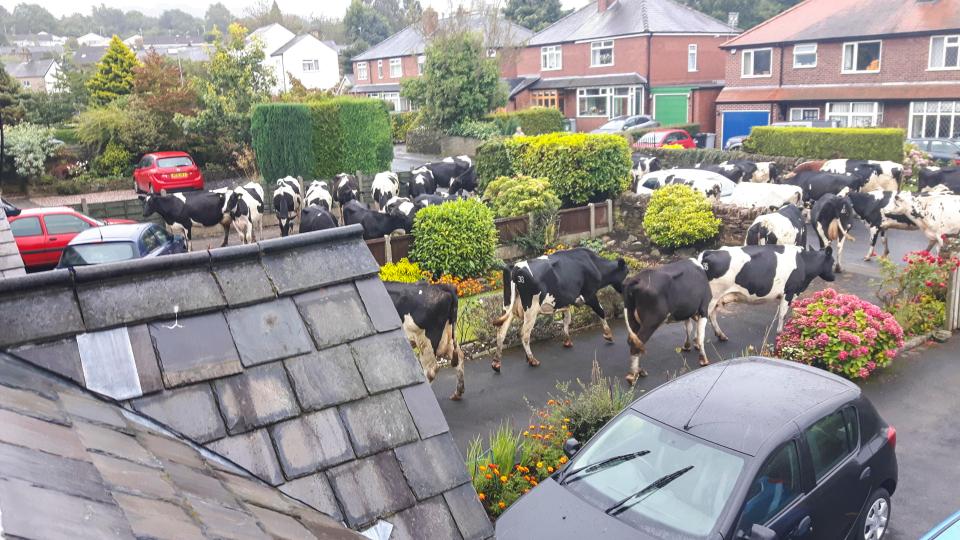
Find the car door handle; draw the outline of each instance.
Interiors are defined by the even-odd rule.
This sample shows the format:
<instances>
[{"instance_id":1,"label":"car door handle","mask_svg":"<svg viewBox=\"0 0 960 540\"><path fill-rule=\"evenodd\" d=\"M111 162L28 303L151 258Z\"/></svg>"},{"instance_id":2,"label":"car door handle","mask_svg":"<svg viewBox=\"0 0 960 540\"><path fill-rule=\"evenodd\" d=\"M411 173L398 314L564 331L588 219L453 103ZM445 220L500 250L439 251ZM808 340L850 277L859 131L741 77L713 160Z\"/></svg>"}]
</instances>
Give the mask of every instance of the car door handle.
<instances>
[{"instance_id":1,"label":"car door handle","mask_svg":"<svg viewBox=\"0 0 960 540\"><path fill-rule=\"evenodd\" d=\"M790 537L797 538L804 537L813 530L811 517L809 515L804 517L793 531Z\"/></svg>"},{"instance_id":2,"label":"car door handle","mask_svg":"<svg viewBox=\"0 0 960 540\"><path fill-rule=\"evenodd\" d=\"M872 472L870 467L866 467L861 473L860 478L861 481L866 480L870 478Z\"/></svg>"},{"instance_id":3,"label":"car door handle","mask_svg":"<svg viewBox=\"0 0 960 540\"><path fill-rule=\"evenodd\" d=\"M53 241L57 241L58 238L56 237L48 237L48 241L53 242Z\"/></svg>"}]
</instances>

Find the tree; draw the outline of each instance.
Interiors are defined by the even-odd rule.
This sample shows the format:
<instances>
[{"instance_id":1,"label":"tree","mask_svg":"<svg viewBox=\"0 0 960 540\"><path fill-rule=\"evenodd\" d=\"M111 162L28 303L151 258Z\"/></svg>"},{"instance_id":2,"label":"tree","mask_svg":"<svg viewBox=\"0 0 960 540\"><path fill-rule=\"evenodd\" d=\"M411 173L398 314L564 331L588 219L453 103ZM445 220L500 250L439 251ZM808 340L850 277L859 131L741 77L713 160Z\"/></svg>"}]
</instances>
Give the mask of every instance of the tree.
<instances>
[{"instance_id":1,"label":"tree","mask_svg":"<svg viewBox=\"0 0 960 540\"><path fill-rule=\"evenodd\" d=\"M62 17L59 22L59 32L68 36L80 36L88 32L94 27L90 17L77 13L69 15Z\"/></svg>"},{"instance_id":2,"label":"tree","mask_svg":"<svg viewBox=\"0 0 960 540\"><path fill-rule=\"evenodd\" d=\"M220 1L209 6L205 14L206 30L211 30L215 27L222 31L227 29L228 25L233 21L234 17L226 6Z\"/></svg>"},{"instance_id":3,"label":"tree","mask_svg":"<svg viewBox=\"0 0 960 540\"><path fill-rule=\"evenodd\" d=\"M569 12L562 9L560 0L509 0L503 9L503 15L509 20L537 32L557 21Z\"/></svg>"},{"instance_id":4,"label":"tree","mask_svg":"<svg viewBox=\"0 0 960 540\"><path fill-rule=\"evenodd\" d=\"M35 178L43 175L46 159L52 155L57 146L53 138L53 129L27 123L23 123L11 128L4 142L5 149L12 155L18 174L26 178Z\"/></svg>"},{"instance_id":5,"label":"tree","mask_svg":"<svg viewBox=\"0 0 960 540\"><path fill-rule=\"evenodd\" d=\"M91 26L88 31L93 31L101 33L102 35L125 34L128 30L125 13L120 9L108 7L103 4L92 7L90 20Z\"/></svg>"},{"instance_id":6,"label":"tree","mask_svg":"<svg viewBox=\"0 0 960 540\"><path fill-rule=\"evenodd\" d=\"M744 29L750 28L776 15L798 3L801 0L681 0L682 3L709 15L723 22L727 22L729 12L739 12L739 20L738 27Z\"/></svg>"},{"instance_id":7,"label":"tree","mask_svg":"<svg viewBox=\"0 0 960 540\"><path fill-rule=\"evenodd\" d=\"M465 120L479 118L496 108L505 105L507 100L506 90L499 77L499 67L496 58L487 58L481 35L470 32L456 31L436 34L426 49L426 60L423 77L401 81L401 94L422 108L422 113L429 124L442 128L448 128Z\"/></svg>"},{"instance_id":8,"label":"tree","mask_svg":"<svg viewBox=\"0 0 960 540\"><path fill-rule=\"evenodd\" d=\"M391 35L390 23L383 14L374 9L363 4L362 0L353 0L345 13L343 22L347 38L351 43L361 40L374 44L379 43Z\"/></svg>"},{"instance_id":9,"label":"tree","mask_svg":"<svg viewBox=\"0 0 960 540\"><path fill-rule=\"evenodd\" d=\"M134 69L138 64L135 54L122 42L118 36L114 35L103 58L98 62L96 73L85 83L90 93L91 101L96 104L103 105L112 101L119 96L130 94L133 88L134 74Z\"/></svg>"},{"instance_id":10,"label":"tree","mask_svg":"<svg viewBox=\"0 0 960 540\"><path fill-rule=\"evenodd\" d=\"M21 87L19 83L12 77L0 65L0 180L3 180L3 169L5 162L4 149L6 148L4 127L17 124L23 119L25 112L22 106Z\"/></svg>"},{"instance_id":11,"label":"tree","mask_svg":"<svg viewBox=\"0 0 960 540\"><path fill-rule=\"evenodd\" d=\"M74 114L78 114L84 110L90 101L90 94L86 84L89 78L89 73L76 64L72 52L75 48L67 44L64 49L64 53L61 60L60 69L56 75L55 86L58 94L65 96L70 104Z\"/></svg>"},{"instance_id":12,"label":"tree","mask_svg":"<svg viewBox=\"0 0 960 540\"><path fill-rule=\"evenodd\" d=\"M195 34L198 38L203 36L200 31L204 24L203 22L189 14L179 9L171 9L163 11L158 20L158 26L162 32L170 34Z\"/></svg>"},{"instance_id":13,"label":"tree","mask_svg":"<svg viewBox=\"0 0 960 540\"><path fill-rule=\"evenodd\" d=\"M12 13L11 20L13 28L13 33L34 33L42 31L51 32L57 30L57 20L47 9L38 4L34 4L20 3L15 6Z\"/></svg>"},{"instance_id":14,"label":"tree","mask_svg":"<svg viewBox=\"0 0 960 540\"><path fill-rule=\"evenodd\" d=\"M135 69L134 88L134 95L144 108L155 114L160 133L168 147L174 147L183 137L183 131L173 119L178 115L192 115L196 113L197 99L195 90L190 86L181 83L177 65L152 49L144 58L142 64Z\"/></svg>"},{"instance_id":15,"label":"tree","mask_svg":"<svg viewBox=\"0 0 960 540\"><path fill-rule=\"evenodd\" d=\"M273 0L269 13L268 18L268 23L282 23L283 19L283 15L276 1L277 0Z\"/></svg>"}]
</instances>

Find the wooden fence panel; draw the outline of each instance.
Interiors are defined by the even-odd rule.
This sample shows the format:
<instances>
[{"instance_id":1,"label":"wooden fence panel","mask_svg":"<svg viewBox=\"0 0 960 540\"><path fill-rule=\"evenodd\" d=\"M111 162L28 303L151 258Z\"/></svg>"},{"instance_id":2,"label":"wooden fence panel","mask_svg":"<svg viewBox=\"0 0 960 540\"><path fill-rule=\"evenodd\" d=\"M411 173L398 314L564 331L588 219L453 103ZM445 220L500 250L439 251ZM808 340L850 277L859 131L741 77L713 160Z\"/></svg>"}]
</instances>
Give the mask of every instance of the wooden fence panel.
<instances>
[{"instance_id":1,"label":"wooden fence panel","mask_svg":"<svg viewBox=\"0 0 960 540\"><path fill-rule=\"evenodd\" d=\"M590 208L586 206L574 208L559 211L559 223L558 231L561 236L574 234L589 233L591 229L590 224Z\"/></svg>"},{"instance_id":2,"label":"wooden fence panel","mask_svg":"<svg viewBox=\"0 0 960 540\"><path fill-rule=\"evenodd\" d=\"M408 258L413 245L413 235L401 235L391 237L390 240L392 256L392 261L396 262L403 258Z\"/></svg>"},{"instance_id":3,"label":"wooden fence panel","mask_svg":"<svg viewBox=\"0 0 960 540\"><path fill-rule=\"evenodd\" d=\"M385 240L381 237L376 239L366 240L367 245L378 264L378 265L382 266L387 263Z\"/></svg>"},{"instance_id":4,"label":"wooden fence panel","mask_svg":"<svg viewBox=\"0 0 960 540\"><path fill-rule=\"evenodd\" d=\"M520 217L502 218L495 220L495 224L498 231L500 245L510 244L516 237L526 234L529 229L529 219L525 216Z\"/></svg>"}]
</instances>

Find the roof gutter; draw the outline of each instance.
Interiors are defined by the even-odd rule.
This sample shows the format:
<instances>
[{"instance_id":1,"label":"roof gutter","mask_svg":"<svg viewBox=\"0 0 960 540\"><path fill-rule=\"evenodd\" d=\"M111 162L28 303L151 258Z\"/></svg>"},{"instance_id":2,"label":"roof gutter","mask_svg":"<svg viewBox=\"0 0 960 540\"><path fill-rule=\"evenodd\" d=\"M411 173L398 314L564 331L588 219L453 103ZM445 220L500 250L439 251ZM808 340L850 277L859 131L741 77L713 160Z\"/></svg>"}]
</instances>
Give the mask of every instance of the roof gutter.
<instances>
[{"instance_id":1,"label":"roof gutter","mask_svg":"<svg viewBox=\"0 0 960 540\"><path fill-rule=\"evenodd\" d=\"M814 37L799 39L792 39L774 42L752 42L744 44L737 43L733 43L738 38L734 38L720 45L719 48L724 49L748 49L778 46L802 43L820 43L843 42L854 40L877 39L893 39L913 37L932 36L948 33L955 33L960 32L960 28L949 29L940 29L898 33L891 34L887 33L879 34L854 35L825 37L818 38Z\"/></svg>"}]
</instances>

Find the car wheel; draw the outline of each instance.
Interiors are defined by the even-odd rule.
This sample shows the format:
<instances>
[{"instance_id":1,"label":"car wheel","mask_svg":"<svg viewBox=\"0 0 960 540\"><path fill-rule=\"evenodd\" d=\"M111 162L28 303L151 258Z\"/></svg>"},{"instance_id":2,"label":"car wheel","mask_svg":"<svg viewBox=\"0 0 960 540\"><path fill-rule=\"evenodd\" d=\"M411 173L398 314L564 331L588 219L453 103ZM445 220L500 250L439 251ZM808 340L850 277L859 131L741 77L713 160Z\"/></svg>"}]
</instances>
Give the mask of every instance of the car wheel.
<instances>
[{"instance_id":1,"label":"car wheel","mask_svg":"<svg viewBox=\"0 0 960 540\"><path fill-rule=\"evenodd\" d=\"M863 540L881 540L886 535L891 514L891 504L889 492L882 488L878 488L871 495L869 499L869 503L860 519L858 530L862 530Z\"/></svg>"}]
</instances>

